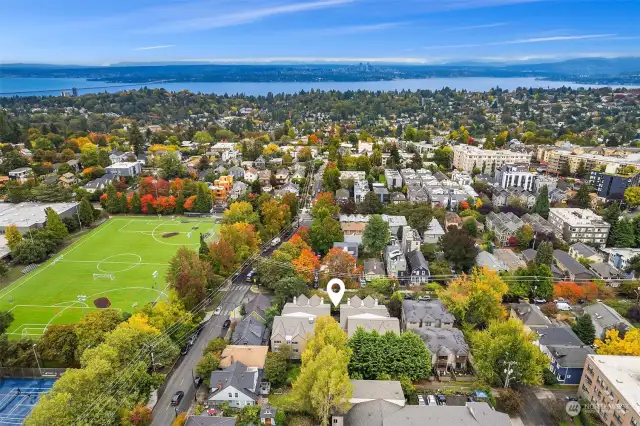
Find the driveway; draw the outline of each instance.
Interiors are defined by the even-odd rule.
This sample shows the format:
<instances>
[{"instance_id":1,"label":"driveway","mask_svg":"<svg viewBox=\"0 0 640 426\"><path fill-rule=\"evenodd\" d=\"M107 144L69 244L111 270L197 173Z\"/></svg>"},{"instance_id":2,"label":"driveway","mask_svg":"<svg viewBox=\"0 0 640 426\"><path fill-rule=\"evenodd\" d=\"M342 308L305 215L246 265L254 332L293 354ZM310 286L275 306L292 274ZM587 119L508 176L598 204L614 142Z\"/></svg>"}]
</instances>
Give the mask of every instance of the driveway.
<instances>
[{"instance_id":1,"label":"driveway","mask_svg":"<svg viewBox=\"0 0 640 426\"><path fill-rule=\"evenodd\" d=\"M548 396L540 393L540 388L521 386L518 390L520 391L524 401L523 409L520 416L522 423L526 426L554 426L555 424L544 405L540 401L537 394L543 397Z\"/></svg>"}]
</instances>

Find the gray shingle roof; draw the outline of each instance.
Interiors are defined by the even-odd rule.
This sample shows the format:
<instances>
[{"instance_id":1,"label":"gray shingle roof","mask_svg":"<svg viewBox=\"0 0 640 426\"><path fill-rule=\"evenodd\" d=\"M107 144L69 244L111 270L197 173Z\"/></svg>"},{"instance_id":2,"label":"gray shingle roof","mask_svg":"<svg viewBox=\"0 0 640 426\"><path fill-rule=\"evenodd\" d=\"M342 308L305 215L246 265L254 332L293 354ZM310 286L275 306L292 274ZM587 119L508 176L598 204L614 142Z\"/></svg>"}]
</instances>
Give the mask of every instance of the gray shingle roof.
<instances>
[{"instance_id":1,"label":"gray shingle roof","mask_svg":"<svg viewBox=\"0 0 640 426\"><path fill-rule=\"evenodd\" d=\"M466 341L463 334L459 329L451 328L425 327L421 329L413 329L409 330L420 336L431 353L441 357L452 353L458 356L465 356L469 354L469 346Z\"/></svg>"},{"instance_id":2,"label":"gray shingle roof","mask_svg":"<svg viewBox=\"0 0 640 426\"><path fill-rule=\"evenodd\" d=\"M258 399L255 391L260 380L258 369L250 369L241 362L234 362L231 366L221 370L216 370L211 373L210 380L211 391L209 396L210 398L221 392L226 388L230 386L242 391L248 396L254 399Z\"/></svg>"},{"instance_id":3,"label":"gray shingle roof","mask_svg":"<svg viewBox=\"0 0 640 426\"><path fill-rule=\"evenodd\" d=\"M429 267L428 261L424 257L424 256L420 250L414 250L407 255L408 260L412 271L422 268L427 270Z\"/></svg>"},{"instance_id":4,"label":"gray shingle roof","mask_svg":"<svg viewBox=\"0 0 640 426\"><path fill-rule=\"evenodd\" d=\"M404 300L402 303L402 307L406 322L419 323L421 319L424 322L428 322L435 323L436 320L440 320L443 323L453 323L455 320L454 316L447 311L440 301L436 300L432 301L424 301Z\"/></svg>"},{"instance_id":5,"label":"gray shingle roof","mask_svg":"<svg viewBox=\"0 0 640 426\"><path fill-rule=\"evenodd\" d=\"M258 346L262 344L265 331L265 325L253 316L248 316L239 322L234 330L232 337L232 344L237 345L254 345Z\"/></svg>"},{"instance_id":6,"label":"gray shingle roof","mask_svg":"<svg viewBox=\"0 0 640 426\"><path fill-rule=\"evenodd\" d=\"M185 426L236 426L236 419L233 417L218 417L205 415L195 416L188 416Z\"/></svg>"},{"instance_id":7,"label":"gray shingle roof","mask_svg":"<svg viewBox=\"0 0 640 426\"><path fill-rule=\"evenodd\" d=\"M351 380L352 385L354 386L352 398L357 399L397 400L403 400L405 399L400 382L393 380Z\"/></svg>"},{"instance_id":8,"label":"gray shingle roof","mask_svg":"<svg viewBox=\"0 0 640 426\"><path fill-rule=\"evenodd\" d=\"M543 328L536 330L539 336L540 345L568 345L576 347L582 346L583 344L574 332L568 327L550 327L546 328Z\"/></svg>"},{"instance_id":9,"label":"gray shingle roof","mask_svg":"<svg viewBox=\"0 0 640 426\"><path fill-rule=\"evenodd\" d=\"M486 403L481 402L467 403L465 407L453 406L406 406L399 410L387 416L382 422L382 426L416 426L435 425L458 426L511 426L511 422L508 415L494 410Z\"/></svg>"},{"instance_id":10,"label":"gray shingle roof","mask_svg":"<svg viewBox=\"0 0 640 426\"><path fill-rule=\"evenodd\" d=\"M601 302L594 303L596 304L584 307L584 311L590 315L594 323L597 323L602 329L606 329L614 327L620 323L630 326L630 323L625 319L614 309Z\"/></svg>"},{"instance_id":11,"label":"gray shingle roof","mask_svg":"<svg viewBox=\"0 0 640 426\"><path fill-rule=\"evenodd\" d=\"M551 321L543 314L538 306L527 303L518 303L511 306L513 310L521 321L526 325L530 327L546 327L551 325Z\"/></svg>"},{"instance_id":12,"label":"gray shingle roof","mask_svg":"<svg viewBox=\"0 0 640 426\"><path fill-rule=\"evenodd\" d=\"M570 256L567 252L557 249L553 253L554 259L558 262L562 264L569 272L575 275L582 274L586 274L592 276L594 274L576 260Z\"/></svg>"},{"instance_id":13,"label":"gray shingle roof","mask_svg":"<svg viewBox=\"0 0 640 426\"><path fill-rule=\"evenodd\" d=\"M258 292L249 302L245 304L245 310L247 315L251 314L255 314L264 320L265 316L265 312L271 305L271 301L269 297Z\"/></svg>"},{"instance_id":14,"label":"gray shingle roof","mask_svg":"<svg viewBox=\"0 0 640 426\"><path fill-rule=\"evenodd\" d=\"M569 368L581 368L584 366L587 355L596 353L591 347L587 346L578 347L567 345L547 345L547 347L558 363L560 367Z\"/></svg>"}]
</instances>

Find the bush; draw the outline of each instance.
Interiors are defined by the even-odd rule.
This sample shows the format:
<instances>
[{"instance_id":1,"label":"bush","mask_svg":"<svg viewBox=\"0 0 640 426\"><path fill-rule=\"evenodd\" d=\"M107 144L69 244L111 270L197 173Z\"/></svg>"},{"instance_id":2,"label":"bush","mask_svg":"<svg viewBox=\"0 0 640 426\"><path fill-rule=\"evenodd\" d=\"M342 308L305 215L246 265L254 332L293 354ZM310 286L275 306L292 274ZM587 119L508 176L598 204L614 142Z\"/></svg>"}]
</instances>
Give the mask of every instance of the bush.
<instances>
[{"instance_id":1,"label":"bush","mask_svg":"<svg viewBox=\"0 0 640 426\"><path fill-rule=\"evenodd\" d=\"M556 377L550 370L546 369L543 372L543 379L544 385L545 385L549 386L558 384L558 381Z\"/></svg>"},{"instance_id":2,"label":"bush","mask_svg":"<svg viewBox=\"0 0 640 426\"><path fill-rule=\"evenodd\" d=\"M640 322L640 305L634 304L627 310L626 317L632 321L636 322Z\"/></svg>"},{"instance_id":3,"label":"bush","mask_svg":"<svg viewBox=\"0 0 640 426\"><path fill-rule=\"evenodd\" d=\"M548 316L554 316L558 314L558 310L555 304L551 302L548 303L544 304L540 307L540 308L543 314L547 315Z\"/></svg>"},{"instance_id":4,"label":"bush","mask_svg":"<svg viewBox=\"0 0 640 426\"><path fill-rule=\"evenodd\" d=\"M516 414L521 412L524 404L522 396L516 391L512 389L507 388L507 389L500 389L499 404L500 408L505 412L509 414Z\"/></svg>"}]
</instances>

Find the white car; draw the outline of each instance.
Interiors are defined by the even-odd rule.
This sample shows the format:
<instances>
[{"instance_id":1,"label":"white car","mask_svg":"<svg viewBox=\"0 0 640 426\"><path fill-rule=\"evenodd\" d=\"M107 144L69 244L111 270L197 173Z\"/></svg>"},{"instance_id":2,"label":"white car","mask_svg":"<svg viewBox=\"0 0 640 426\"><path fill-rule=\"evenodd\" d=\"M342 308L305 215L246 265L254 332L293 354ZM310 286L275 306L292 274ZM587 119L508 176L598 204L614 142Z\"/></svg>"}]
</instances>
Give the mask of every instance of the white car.
<instances>
[{"instance_id":1,"label":"white car","mask_svg":"<svg viewBox=\"0 0 640 426\"><path fill-rule=\"evenodd\" d=\"M564 302L557 302L556 305L557 309L561 311L571 311L572 309L570 305L568 303Z\"/></svg>"},{"instance_id":2,"label":"white car","mask_svg":"<svg viewBox=\"0 0 640 426\"><path fill-rule=\"evenodd\" d=\"M272 240L271 245L273 247L277 246L281 241L282 240L278 237L277 237Z\"/></svg>"},{"instance_id":3,"label":"white car","mask_svg":"<svg viewBox=\"0 0 640 426\"><path fill-rule=\"evenodd\" d=\"M219 305L214 311L214 315L220 315L222 311L222 309Z\"/></svg>"},{"instance_id":4,"label":"white car","mask_svg":"<svg viewBox=\"0 0 640 426\"><path fill-rule=\"evenodd\" d=\"M427 405L430 406L435 406L437 405L437 401L434 395L427 395Z\"/></svg>"}]
</instances>

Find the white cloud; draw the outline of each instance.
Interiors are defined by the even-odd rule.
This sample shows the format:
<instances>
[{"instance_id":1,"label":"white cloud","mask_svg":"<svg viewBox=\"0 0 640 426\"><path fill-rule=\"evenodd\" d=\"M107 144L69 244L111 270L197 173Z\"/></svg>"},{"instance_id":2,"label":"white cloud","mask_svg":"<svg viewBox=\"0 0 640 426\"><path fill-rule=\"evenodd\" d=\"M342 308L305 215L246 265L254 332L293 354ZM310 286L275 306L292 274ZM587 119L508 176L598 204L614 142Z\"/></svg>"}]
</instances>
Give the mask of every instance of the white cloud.
<instances>
[{"instance_id":1,"label":"white cloud","mask_svg":"<svg viewBox=\"0 0 640 426\"><path fill-rule=\"evenodd\" d=\"M499 23L484 24L478 25L464 26L448 28L444 29L444 31L456 31L467 30L480 29L493 28L497 27L504 26L507 24L502 22L501 22Z\"/></svg>"},{"instance_id":2,"label":"white cloud","mask_svg":"<svg viewBox=\"0 0 640 426\"><path fill-rule=\"evenodd\" d=\"M614 38L617 34L591 34L587 35L559 36L519 39L509 40L496 42L480 43L467 44L449 45L443 45L429 46L423 47L428 50L439 49L472 48L476 47L493 46L536 43L553 42L592 39L609 39Z\"/></svg>"},{"instance_id":3,"label":"white cloud","mask_svg":"<svg viewBox=\"0 0 640 426\"><path fill-rule=\"evenodd\" d=\"M296 13L339 6L355 2L356 0L317 0L317 1L267 6L268 7L246 9L238 11L233 11L221 13L213 7L209 10L201 10L196 14L198 17L167 22L145 29L136 32L149 33L182 32L196 31L217 28L229 27L247 24L265 19L273 16Z\"/></svg>"},{"instance_id":4,"label":"white cloud","mask_svg":"<svg viewBox=\"0 0 640 426\"><path fill-rule=\"evenodd\" d=\"M318 31L324 34L331 35L342 35L360 33L368 32L381 31L389 29L394 28L407 24L407 22L388 22L390 23L385 23L366 25L346 26L344 27L328 28L329 29Z\"/></svg>"},{"instance_id":5,"label":"white cloud","mask_svg":"<svg viewBox=\"0 0 640 426\"><path fill-rule=\"evenodd\" d=\"M137 51L151 50L168 48L175 46L172 44L170 45L159 45L155 46L141 47L135 48L132 50Z\"/></svg>"}]
</instances>

